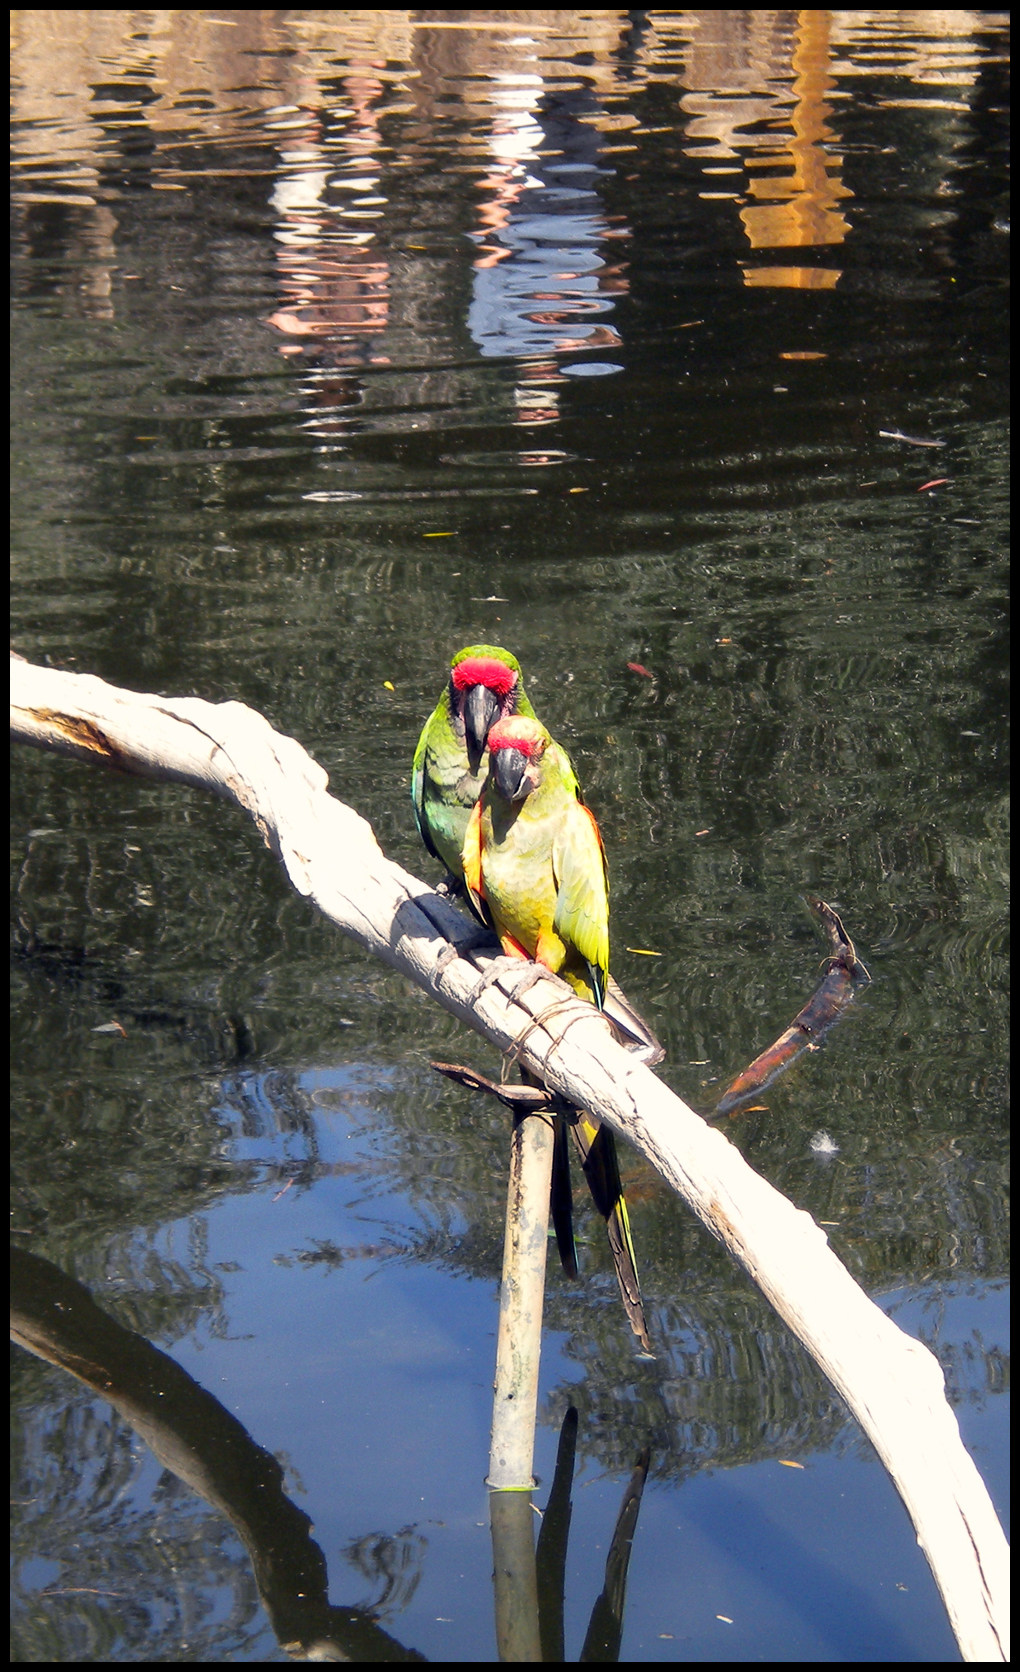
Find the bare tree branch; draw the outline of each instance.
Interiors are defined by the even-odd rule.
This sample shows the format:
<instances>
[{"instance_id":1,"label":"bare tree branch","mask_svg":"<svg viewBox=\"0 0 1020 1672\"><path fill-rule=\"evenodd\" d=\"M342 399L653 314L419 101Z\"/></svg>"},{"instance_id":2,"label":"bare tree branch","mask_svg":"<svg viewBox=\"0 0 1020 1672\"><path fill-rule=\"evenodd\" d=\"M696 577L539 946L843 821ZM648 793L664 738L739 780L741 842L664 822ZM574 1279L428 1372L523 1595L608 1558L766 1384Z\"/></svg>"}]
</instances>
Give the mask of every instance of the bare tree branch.
<instances>
[{"instance_id":1,"label":"bare tree branch","mask_svg":"<svg viewBox=\"0 0 1020 1672\"><path fill-rule=\"evenodd\" d=\"M721 1132L712 1128L611 1037L606 1023L553 976L524 988L533 968L478 951L476 931L451 903L385 858L367 821L328 794L326 774L294 740L276 733L264 718L241 704L165 698L119 690L94 677L60 672L12 660L12 734L22 741L153 777L199 785L232 800L252 817L269 848L281 859L294 886L355 940L431 993L436 1001L539 1077L550 1090L601 1118L638 1148L743 1267L841 1394L874 1445L904 1501L938 1585L964 1659L994 1661L1008 1658L1008 1549L983 1482L961 1439L937 1360L874 1306L833 1253L821 1228L754 1172Z\"/></svg>"}]
</instances>

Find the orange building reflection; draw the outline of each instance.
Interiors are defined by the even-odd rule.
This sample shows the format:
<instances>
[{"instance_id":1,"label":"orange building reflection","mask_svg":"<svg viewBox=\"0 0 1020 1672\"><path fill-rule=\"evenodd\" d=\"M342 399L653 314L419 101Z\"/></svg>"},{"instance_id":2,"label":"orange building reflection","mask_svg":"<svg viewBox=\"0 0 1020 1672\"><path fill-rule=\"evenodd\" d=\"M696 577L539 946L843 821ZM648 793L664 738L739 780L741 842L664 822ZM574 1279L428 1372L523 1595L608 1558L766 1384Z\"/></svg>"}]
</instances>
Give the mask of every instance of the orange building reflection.
<instances>
[{"instance_id":1,"label":"orange building reflection","mask_svg":"<svg viewBox=\"0 0 1020 1672\"><path fill-rule=\"evenodd\" d=\"M840 177L843 158L827 147L833 135L826 95L835 82L831 72L831 12L802 11L795 14L763 12L689 14L693 28L684 79L690 89L680 101L692 118L688 127L688 152L698 157L714 186L702 196L744 201L738 212L751 250L812 248L842 244L851 227L837 205L853 195ZM838 283L840 268L785 263L743 265L744 282L749 286L828 289ZM743 191L723 179L746 171L750 176Z\"/></svg>"},{"instance_id":2,"label":"orange building reflection","mask_svg":"<svg viewBox=\"0 0 1020 1672\"><path fill-rule=\"evenodd\" d=\"M840 244L851 228L836 204L853 195L838 175L843 160L823 148L833 134L826 121L829 111L824 95L834 83L829 71L830 49L830 13L818 11L800 12L793 58L795 103L792 115L793 138L775 160L790 163L790 174L750 179L747 194L756 199L773 199L745 206L739 213L752 248L799 247ZM838 280L840 270L786 266L766 268L743 268L745 281L748 285L785 285L800 288L832 288Z\"/></svg>"}]
</instances>

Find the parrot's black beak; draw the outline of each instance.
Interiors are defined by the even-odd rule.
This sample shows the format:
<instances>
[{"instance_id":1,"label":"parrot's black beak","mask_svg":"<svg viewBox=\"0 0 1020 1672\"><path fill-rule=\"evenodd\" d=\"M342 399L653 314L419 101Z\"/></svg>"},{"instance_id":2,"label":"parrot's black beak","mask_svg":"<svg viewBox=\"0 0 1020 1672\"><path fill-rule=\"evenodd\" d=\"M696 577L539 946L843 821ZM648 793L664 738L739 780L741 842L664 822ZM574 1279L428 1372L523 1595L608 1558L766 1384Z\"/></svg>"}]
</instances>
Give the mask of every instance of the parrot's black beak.
<instances>
[{"instance_id":1,"label":"parrot's black beak","mask_svg":"<svg viewBox=\"0 0 1020 1672\"><path fill-rule=\"evenodd\" d=\"M464 703L465 742L471 773L477 773L486 745L489 730L501 713L498 696L484 684L475 684L467 690Z\"/></svg>"},{"instance_id":2,"label":"parrot's black beak","mask_svg":"<svg viewBox=\"0 0 1020 1672\"><path fill-rule=\"evenodd\" d=\"M526 798L532 787L528 777L529 757L521 751L511 748L497 749L492 756L492 771L495 784L501 795L510 802L517 802Z\"/></svg>"}]
</instances>

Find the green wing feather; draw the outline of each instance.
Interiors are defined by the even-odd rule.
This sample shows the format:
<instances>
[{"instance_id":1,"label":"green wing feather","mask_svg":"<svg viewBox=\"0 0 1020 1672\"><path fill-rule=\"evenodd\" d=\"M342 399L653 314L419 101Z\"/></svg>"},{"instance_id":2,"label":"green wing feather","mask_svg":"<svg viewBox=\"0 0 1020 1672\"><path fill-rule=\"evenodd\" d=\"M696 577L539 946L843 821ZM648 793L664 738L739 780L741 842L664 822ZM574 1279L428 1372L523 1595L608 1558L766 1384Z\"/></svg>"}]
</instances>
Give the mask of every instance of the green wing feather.
<instances>
[{"instance_id":1,"label":"green wing feather","mask_svg":"<svg viewBox=\"0 0 1020 1672\"><path fill-rule=\"evenodd\" d=\"M430 729L438 716L435 710L423 728L416 747L413 759L411 783L412 806L417 829L420 837L427 850L436 858L440 858L431 839L425 819L424 798L425 759Z\"/></svg>"},{"instance_id":2,"label":"green wing feather","mask_svg":"<svg viewBox=\"0 0 1020 1672\"><path fill-rule=\"evenodd\" d=\"M566 812L554 841L552 859L557 895L553 927L564 943L575 948L588 965L592 975L597 1004L601 1009L609 967L609 930L608 883L604 851L595 819L587 808L575 801Z\"/></svg>"},{"instance_id":3,"label":"green wing feather","mask_svg":"<svg viewBox=\"0 0 1020 1672\"><path fill-rule=\"evenodd\" d=\"M471 776L465 751L454 730L448 692L444 692L439 702L423 728L413 759L411 779L411 798L417 829L427 850L456 877L461 874L460 851L468 818L477 795L479 781Z\"/></svg>"}]
</instances>

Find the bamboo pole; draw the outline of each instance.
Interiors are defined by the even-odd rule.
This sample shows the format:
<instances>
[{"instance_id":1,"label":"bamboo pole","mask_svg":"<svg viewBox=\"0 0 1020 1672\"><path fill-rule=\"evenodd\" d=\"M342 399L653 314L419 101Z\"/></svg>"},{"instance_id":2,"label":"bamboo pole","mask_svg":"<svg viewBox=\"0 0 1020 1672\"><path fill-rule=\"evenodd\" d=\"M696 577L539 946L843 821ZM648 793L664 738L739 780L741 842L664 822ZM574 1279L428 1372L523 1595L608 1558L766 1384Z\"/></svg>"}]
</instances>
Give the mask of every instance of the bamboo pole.
<instances>
[{"instance_id":1,"label":"bamboo pole","mask_svg":"<svg viewBox=\"0 0 1020 1672\"><path fill-rule=\"evenodd\" d=\"M539 1114L515 1115L512 1135L499 1318L489 1473L486 1484L493 1490L530 1493L533 1484L533 1463L548 1236L549 1207L553 1150L552 1120Z\"/></svg>"},{"instance_id":2,"label":"bamboo pole","mask_svg":"<svg viewBox=\"0 0 1020 1672\"><path fill-rule=\"evenodd\" d=\"M534 1512L530 1492L494 1491L490 1495L490 1527L493 1556L495 1628L499 1661L507 1663L539 1662L543 1659L539 1619L538 1592L534 1539Z\"/></svg>"},{"instance_id":3,"label":"bamboo pole","mask_svg":"<svg viewBox=\"0 0 1020 1672\"><path fill-rule=\"evenodd\" d=\"M426 989L440 1003L570 1102L593 1112L634 1143L744 1268L836 1387L872 1441L905 1504L942 1596L964 1660L1008 1659L1008 1549L984 1484L962 1442L935 1356L904 1333L871 1302L830 1249L823 1230L756 1174L721 1132L713 1129L610 1037L607 1025L553 976L524 988L533 967L515 960L515 969L473 950L474 929L450 903L384 857L367 822L327 793L328 777L295 740L277 734L263 717L239 703L216 704L123 691L93 677L39 668L15 658L12 662L12 732L16 739L148 776L200 785L246 810L298 890L362 945Z\"/></svg>"}]
</instances>

